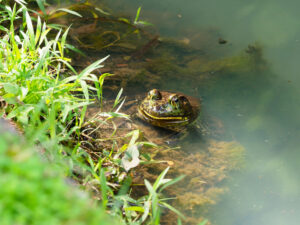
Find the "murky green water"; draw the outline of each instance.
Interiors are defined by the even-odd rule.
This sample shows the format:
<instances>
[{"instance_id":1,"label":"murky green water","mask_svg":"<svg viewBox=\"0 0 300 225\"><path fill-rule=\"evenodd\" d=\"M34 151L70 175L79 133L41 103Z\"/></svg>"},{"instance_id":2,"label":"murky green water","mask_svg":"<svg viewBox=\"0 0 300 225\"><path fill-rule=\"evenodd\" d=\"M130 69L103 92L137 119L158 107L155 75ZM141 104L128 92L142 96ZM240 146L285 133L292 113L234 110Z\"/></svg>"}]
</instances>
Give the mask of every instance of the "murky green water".
<instances>
[{"instance_id":1,"label":"murky green water","mask_svg":"<svg viewBox=\"0 0 300 225\"><path fill-rule=\"evenodd\" d=\"M186 74L182 74L182 80L167 80L159 86L168 90L176 90L195 95L202 98L205 111L222 120L228 132L246 148L245 165L240 171L234 173L226 182L229 190L210 211L210 220L217 225L294 225L299 224L300 218L300 162L300 123L299 119L300 111L300 80L299 76L300 42L300 21L299 10L300 2L296 1L263 0L241 1L234 0L222 1L213 0L209 1L200 0L196 1L163 0L142 1L132 0L130 1L106 1L109 5L122 15L135 15L137 7L142 6L141 18L155 24L155 28L162 36L175 38L188 43L196 48L203 49L211 60L239 55L251 44L257 43L262 47L263 57L266 61L265 69L258 71L254 69L246 71L235 69L227 72L223 78L214 83L213 89L204 87L202 83L184 82ZM229 42L225 44L218 44L219 37ZM190 142L196 148L199 140L195 139Z\"/></svg>"},{"instance_id":2,"label":"murky green water","mask_svg":"<svg viewBox=\"0 0 300 225\"><path fill-rule=\"evenodd\" d=\"M175 0L153 1L130 1L114 4L116 8L126 14L126 10L134 16L137 6L143 6L142 18L156 24L161 34L180 39L192 39L202 30L210 30L218 33L220 37L228 40L228 44L220 46L215 39L215 51L210 54L231 56L241 51L250 43L258 42L262 46L264 57L269 64L268 77L271 79L267 82L262 81L264 75L257 76L253 73L254 81L250 79L251 84L256 83L252 88L252 92L247 89L247 85L238 87L239 83L234 80L238 76L230 76L217 86L215 94L210 93L205 96L199 94L203 99L208 110L221 118L240 143L246 147L246 162L244 168L227 181L230 190L211 211L210 217L215 224L222 225L255 225L260 224L271 225L295 225L300 223L300 162L300 123L299 119L300 111L300 79L299 75L300 43L300 30L299 1L260 0L244 1L231 0L227 1L203 1L179 1ZM242 90L247 90L245 96ZM191 90L180 90L189 92ZM177 84L179 89L181 84Z\"/></svg>"}]
</instances>

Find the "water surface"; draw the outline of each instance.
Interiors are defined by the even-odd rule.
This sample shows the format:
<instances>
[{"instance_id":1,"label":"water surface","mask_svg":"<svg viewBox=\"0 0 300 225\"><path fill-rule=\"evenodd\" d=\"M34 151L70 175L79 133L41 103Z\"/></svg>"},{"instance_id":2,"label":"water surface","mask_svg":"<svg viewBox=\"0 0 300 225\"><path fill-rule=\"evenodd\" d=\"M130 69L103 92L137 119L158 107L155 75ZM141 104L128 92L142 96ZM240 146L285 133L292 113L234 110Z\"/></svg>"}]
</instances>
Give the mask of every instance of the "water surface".
<instances>
[{"instance_id":1,"label":"water surface","mask_svg":"<svg viewBox=\"0 0 300 225\"><path fill-rule=\"evenodd\" d=\"M199 1L159 0L145 1L130 0L132 1L107 1L108 5L121 15L135 15L137 7L142 6L141 19L155 24L155 28L161 36L175 38L186 42L196 48L203 48L211 59L215 60L242 54L249 44L261 46L263 57L266 62L266 69L257 74L255 69L239 74L239 70L228 72L227 76L215 83L214 89L209 91L199 83L188 87L180 82L165 81L162 87L196 95L202 98L206 112L214 115L223 121L230 134L246 148L245 165L240 171L234 173L227 183L229 190L210 211L209 218L216 225L255 225L259 224L274 225L294 225L299 224L300 216L300 181L299 177L300 165L300 123L299 119L300 109L300 80L299 76L300 42L300 16L298 11L300 2L293 0L284 1L274 0L267 0L239 1L235 0L221 1L214 0L210 1L199 0ZM218 44L218 37L228 41L225 45ZM198 140L192 140L196 147Z\"/></svg>"}]
</instances>

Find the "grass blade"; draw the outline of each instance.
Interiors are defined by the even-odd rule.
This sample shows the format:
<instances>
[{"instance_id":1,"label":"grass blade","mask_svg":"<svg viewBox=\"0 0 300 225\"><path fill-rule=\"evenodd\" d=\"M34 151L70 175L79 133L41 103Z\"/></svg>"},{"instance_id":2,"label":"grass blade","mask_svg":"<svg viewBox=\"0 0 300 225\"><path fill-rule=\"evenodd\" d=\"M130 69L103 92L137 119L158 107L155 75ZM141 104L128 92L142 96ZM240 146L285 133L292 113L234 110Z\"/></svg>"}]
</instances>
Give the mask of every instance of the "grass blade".
<instances>
[{"instance_id":1,"label":"grass blade","mask_svg":"<svg viewBox=\"0 0 300 225\"><path fill-rule=\"evenodd\" d=\"M36 1L38 5L38 6L43 13L45 17L47 15L43 2L40 0L36 0Z\"/></svg>"},{"instance_id":2,"label":"grass blade","mask_svg":"<svg viewBox=\"0 0 300 225\"><path fill-rule=\"evenodd\" d=\"M153 185L153 189L156 191L161 184L164 184L164 178L167 173L169 169L169 167L167 167L158 177Z\"/></svg>"},{"instance_id":3,"label":"grass blade","mask_svg":"<svg viewBox=\"0 0 300 225\"><path fill-rule=\"evenodd\" d=\"M80 78L87 75L96 69L103 67L102 65L99 65L103 62L109 57L109 55L93 63L86 68L79 74L79 78Z\"/></svg>"},{"instance_id":4,"label":"grass blade","mask_svg":"<svg viewBox=\"0 0 300 225\"><path fill-rule=\"evenodd\" d=\"M138 20L140 15L141 7L139 7L137 11L136 16L134 22L134 24L137 23Z\"/></svg>"},{"instance_id":5,"label":"grass blade","mask_svg":"<svg viewBox=\"0 0 300 225\"><path fill-rule=\"evenodd\" d=\"M170 210L174 212L183 219L185 219L185 216L179 211L178 210L167 203L165 202L160 202L160 204L161 204Z\"/></svg>"},{"instance_id":6,"label":"grass blade","mask_svg":"<svg viewBox=\"0 0 300 225\"><path fill-rule=\"evenodd\" d=\"M64 8L60 8L51 13L53 14L58 11L61 11L66 12L73 15L80 17L82 17L79 13L75 12L75 11Z\"/></svg>"},{"instance_id":7,"label":"grass blade","mask_svg":"<svg viewBox=\"0 0 300 225\"><path fill-rule=\"evenodd\" d=\"M27 28L29 36L30 44L30 49L33 50L34 50L35 44L34 30L33 27L31 18L28 12L26 10L26 20Z\"/></svg>"}]
</instances>

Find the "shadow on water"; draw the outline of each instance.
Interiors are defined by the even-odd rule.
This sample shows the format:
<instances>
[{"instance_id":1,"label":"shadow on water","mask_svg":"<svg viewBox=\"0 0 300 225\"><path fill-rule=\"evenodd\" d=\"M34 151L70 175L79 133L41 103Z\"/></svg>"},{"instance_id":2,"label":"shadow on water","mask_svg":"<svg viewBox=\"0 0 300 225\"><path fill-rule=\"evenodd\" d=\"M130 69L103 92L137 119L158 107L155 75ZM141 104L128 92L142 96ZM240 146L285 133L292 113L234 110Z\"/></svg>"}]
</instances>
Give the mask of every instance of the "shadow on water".
<instances>
[{"instance_id":1,"label":"shadow on water","mask_svg":"<svg viewBox=\"0 0 300 225\"><path fill-rule=\"evenodd\" d=\"M75 61L77 66L85 65L104 54L111 54L111 58L107 61L105 70L116 75L107 81L107 93L115 93L120 86L125 88L125 93L129 98L155 88L182 92L202 99L202 114L198 122L203 126L208 125L208 135L199 134L197 129L180 143L182 147L180 151L170 149L157 153L157 157L172 163L174 170L169 172L173 176L186 173L186 179L167 193L177 197L176 204L188 217L188 222L195 225L198 218L209 216L212 224L233 225L271 224L276 225L297 225L299 220L299 168L299 143L300 125L299 119L300 107L299 78L295 75L299 69L294 59L298 54L293 48L291 60L287 59L288 53L293 47L287 43L300 33L296 31L298 17L294 17L294 10L285 5L282 9L279 1L271 2L266 0L262 2L241 3L233 0L220 7L216 7L216 1L204 4L204 1L182 7L177 0L171 5L167 6L168 1L149 4L144 0L145 16L160 29L160 33L176 37L177 41L158 36L154 28L137 35L134 26L109 17L92 18L90 23L77 25L70 31L73 35L72 42L81 44L90 57L84 61L81 57ZM142 174L141 179L150 179L168 165L157 165L141 168L137 175ZM135 1L128 2L115 1L115 7L124 13L129 12L133 15L137 6ZM281 20L275 16L280 12L287 16ZM241 160L244 151L242 145L245 147L245 161ZM196 13L198 8L202 13Z\"/></svg>"}]
</instances>

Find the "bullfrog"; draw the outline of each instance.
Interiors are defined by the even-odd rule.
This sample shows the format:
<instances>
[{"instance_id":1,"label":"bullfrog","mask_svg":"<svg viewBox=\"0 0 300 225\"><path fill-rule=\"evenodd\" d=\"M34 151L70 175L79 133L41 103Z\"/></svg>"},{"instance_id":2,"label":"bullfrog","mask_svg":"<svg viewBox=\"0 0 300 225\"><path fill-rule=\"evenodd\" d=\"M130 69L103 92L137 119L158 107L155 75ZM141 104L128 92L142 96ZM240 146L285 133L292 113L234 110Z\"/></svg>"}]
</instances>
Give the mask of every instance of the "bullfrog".
<instances>
[{"instance_id":1,"label":"bullfrog","mask_svg":"<svg viewBox=\"0 0 300 225\"><path fill-rule=\"evenodd\" d=\"M200 104L198 100L194 98L180 93L176 93L164 91L160 91L156 89L152 89L142 101L138 107L138 117L143 120L155 126L165 128L171 130L179 131L187 125L194 121L198 116L200 109Z\"/></svg>"},{"instance_id":2,"label":"bullfrog","mask_svg":"<svg viewBox=\"0 0 300 225\"><path fill-rule=\"evenodd\" d=\"M117 129L119 135L125 135L136 128L141 131L145 139L156 144L172 143L177 141L179 136L181 138L188 133L184 132L187 125L196 120L200 110L200 104L198 99L176 92L161 91L154 89L148 92L145 98L145 94L141 95L136 95L132 98L128 99L122 106L122 112L130 116L131 120L125 120L122 118L117 117L113 119L114 125ZM99 105L95 104L90 106L87 110L86 114L89 119L89 124L96 123L96 121L104 121L106 117L102 117L99 113ZM98 127L101 127L101 135L105 137L105 134L110 135L112 131L110 126L103 123ZM114 100L108 101L104 105L104 111L109 111L114 103ZM104 129L107 125L108 129Z\"/></svg>"}]
</instances>

